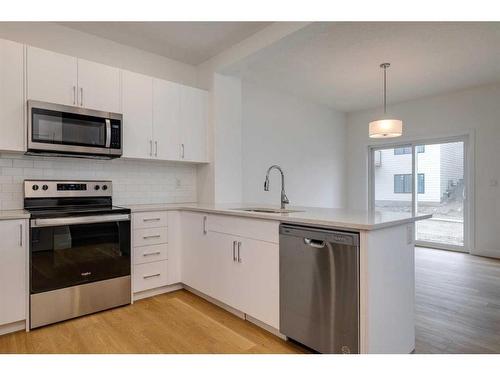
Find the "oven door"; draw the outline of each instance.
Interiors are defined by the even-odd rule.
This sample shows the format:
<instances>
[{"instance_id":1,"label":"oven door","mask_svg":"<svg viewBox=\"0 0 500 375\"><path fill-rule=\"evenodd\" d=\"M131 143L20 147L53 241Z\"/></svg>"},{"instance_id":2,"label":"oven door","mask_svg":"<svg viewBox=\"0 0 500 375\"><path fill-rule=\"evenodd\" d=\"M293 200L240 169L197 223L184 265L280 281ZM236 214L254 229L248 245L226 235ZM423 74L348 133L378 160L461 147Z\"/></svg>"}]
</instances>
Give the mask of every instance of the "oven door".
<instances>
[{"instance_id":1,"label":"oven door","mask_svg":"<svg viewBox=\"0 0 500 375\"><path fill-rule=\"evenodd\" d=\"M130 275L131 263L130 214L116 214L114 215L105 215L40 219L31 219L30 242L30 294L40 293L62 288Z\"/></svg>"},{"instance_id":2,"label":"oven door","mask_svg":"<svg viewBox=\"0 0 500 375\"><path fill-rule=\"evenodd\" d=\"M104 157L116 157L121 155L121 139L116 139L116 135L121 135L121 115L49 103L29 101L28 106L28 152L88 155L92 155Z\"/></svg>"}]
</instances>

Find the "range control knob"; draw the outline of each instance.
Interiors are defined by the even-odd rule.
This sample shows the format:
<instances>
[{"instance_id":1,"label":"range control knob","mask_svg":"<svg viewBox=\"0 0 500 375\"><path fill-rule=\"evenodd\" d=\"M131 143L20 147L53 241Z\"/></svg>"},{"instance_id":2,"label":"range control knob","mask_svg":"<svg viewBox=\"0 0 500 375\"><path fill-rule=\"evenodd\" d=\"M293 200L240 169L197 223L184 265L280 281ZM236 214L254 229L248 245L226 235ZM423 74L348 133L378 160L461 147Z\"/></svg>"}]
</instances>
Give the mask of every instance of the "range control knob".
<instances>
[{"instance_id":1,"label":"range control knob","mask_svg":"<svg viewBox=\"0 0 500 375\"><path fill-rule=\"evenodd\" d=\"M99 185L95 185L94 188L96 191L100 189L100 186Z\"/></svg>"},{"instance_id":2,"label":"range control knob","mask_svg":"<svg viewBox=\"0 0 500 375\"><path fill-rule=\"evenodd\" d=\"M42 188L44 191L48 190L48 185L44 184L42 187Z\"/></svg>"},{"instance_id":3,"label":"range control knob","mask_svg":"<svg viewBox=\"0 0 500 375\"><path fill-rule=\"evenodd\" d=\"M102 190L107 190L108 189L107 185L103 185L102 188Z\"/></svg>"},{"instance_id":4,"label":"range control knob","mask_svg":"<svg viewBox=\"0 0 500 375\"><path fill-rule=\"evenodd\" d=\"M32 188L35 192L36 191L39 189L39 186L35 184L35 185L32 186Z\"/></svg>"}]
</instances>

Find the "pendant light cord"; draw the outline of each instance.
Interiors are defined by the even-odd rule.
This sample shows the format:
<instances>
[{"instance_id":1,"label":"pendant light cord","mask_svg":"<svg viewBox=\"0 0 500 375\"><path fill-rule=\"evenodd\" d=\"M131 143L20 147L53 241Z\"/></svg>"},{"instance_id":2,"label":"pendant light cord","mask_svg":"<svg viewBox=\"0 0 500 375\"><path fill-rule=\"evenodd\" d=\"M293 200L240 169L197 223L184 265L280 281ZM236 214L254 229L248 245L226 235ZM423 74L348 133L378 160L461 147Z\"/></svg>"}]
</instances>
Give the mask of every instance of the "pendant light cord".
<instances>
[{"instance_id":1,"label":"pendant light cord","mask_svg":"<svg viewBox=\"0 0 500 375\"><path fill-rule=\"evenodd\" d=\"M384 71L384 84L383 88L384 92L384 116L387 112L386 107L387 109L386 100L386 75L387 67L385 63L383 67Z\"/></svg>"}]
</instances>

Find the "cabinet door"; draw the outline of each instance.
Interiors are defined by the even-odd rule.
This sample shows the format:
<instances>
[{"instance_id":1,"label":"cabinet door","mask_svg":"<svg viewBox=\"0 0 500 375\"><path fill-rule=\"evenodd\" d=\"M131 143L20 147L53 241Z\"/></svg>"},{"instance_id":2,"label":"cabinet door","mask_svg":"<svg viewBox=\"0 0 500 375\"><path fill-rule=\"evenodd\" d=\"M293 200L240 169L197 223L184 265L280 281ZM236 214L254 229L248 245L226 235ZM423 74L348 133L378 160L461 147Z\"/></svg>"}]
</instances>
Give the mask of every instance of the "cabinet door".
<instances>
[{"instance_id":1,"label":"cabinet door","mask_svg":"<svg viewBox=\"0 0 500 375\"><path fill-rule=\"evenodd\" d=\"M66 105L77 105L76 91L77 91L77 58L33 47L28 47L27 52L27 98L30 99Z\"/></svg>"},{"instance_id":2,"label":"cabinet door","mask_svg":"<svg viewBox=\"0 0 500 375\"><path fill-rule=\"evenodd\" d=\"M233 236L226 234L214 232L208 232L210 260L210 269L211 291L210 296L236 309L244 311L240 296L241 290L237 287L241 284L236 254L237 248L238 237Z\"/></svg>"},{"instance_id":3,"label":"cabinet door","mask_svg":"<svg viewBox=\"0 0 500 375\"><path fill-rule=\"evenodd\" d=\"M166 81L157 79L153 79L153 134L155 150L154 153L155 158L162 160L179 160L181 155L180 150L180 85Z\"/></svg>"},{"instance_id":4,"label":"cabinet door","mask_svg":"<svg viewBox=\"0 0 500 375\"><path fill-rule=\"evenodd\" d=\"M180 106L181 118L181 144L183 149L181 151L181 159L189 161L197 161L202 162L207 161L207 135L208 113L208 94L206 91L186 86L181 86L181 102Z\"/></svg>"},{"instance_id":5,"label":"cabinet door","mask_svg":"<svg viewBox=\"0 0 500 375\"><path fill-rule=\"evenodd\" d=\"M27 297L26 280L26 255L27 251L26 240L26 220L6 220L0 222L0 237L2 240L0 243L0 325L15 322L26 319L26 301Z\"/></svg>"},{"instance_id":6,"label":"cabinet door","mask_svg":"<svg viewBox=\"0 0 500 375\"><path fill-rule=\"evenodd\" d=\"M239 238L240 244L238 267L239 271L235 284L239 292L237 295L240 299L238 303L242 311L251 316L275 328L279 329L279 248L278 244L244 238L244 239Z\"/></svg>"},{"instance_id":7,"label":"cabinet door","mask_svg":"<svg viewBox=\"0 0 500 375\"><path fill-rule=\"evenodd\" d=\"M122 71L122 98L123 120L123 156L131 158L151 158L153 154L152 127L152 78L147 76L127 71Z\"/></svg>"},{"instance_id":8,"label":"cabinet door","mask_svg":"<svg viewBox=\"0 0 500 375\"><path fill-rule=\"evenodd\" d=\"M197 213L181 212L182 240L182 279L183 283L210 296L212 290L211 285L212 269L210 247L208 235L204 230L205 224L204 222L209 216Z\"/></svg>"},{"instance_id":9,"label":"cabinet door","mask_svg":"<svg viewBox=\"0 0 500 375\"><path fill-rule=\"evenodd\" d=\"M109 112L120 113L120 70L116 68L82 59L78 59L78 105L82 107Z\"/></svg>"},{"instance_id":10,"label":"cabinet door","mask_svg":"<svg viewBox=\"0 0 500 375\"><path fill-rule=\"evenodd\" d=\"M23 69L24 63L24 58L23 45L5 40L0 40L0 145L0 150L17 151L25 151L24 98L24 74Z\"/></svg>"}]
</instances>

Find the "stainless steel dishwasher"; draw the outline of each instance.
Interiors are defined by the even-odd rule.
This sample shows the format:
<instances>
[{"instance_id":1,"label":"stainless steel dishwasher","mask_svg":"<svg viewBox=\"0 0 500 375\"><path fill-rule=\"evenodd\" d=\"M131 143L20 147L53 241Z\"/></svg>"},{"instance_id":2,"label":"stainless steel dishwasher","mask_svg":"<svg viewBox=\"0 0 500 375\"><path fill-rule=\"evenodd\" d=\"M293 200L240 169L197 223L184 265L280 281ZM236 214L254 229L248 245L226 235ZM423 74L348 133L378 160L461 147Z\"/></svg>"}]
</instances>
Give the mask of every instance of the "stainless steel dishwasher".
<instances>
[{"instance_id":1,"label":"stainless steel dishwasher","mask_svg":"<svg viewBox=\"0 0 500 375\"><path fill-rule=\"evenodd\" d=\"M321 353L359 353L359 235L355 233L285 224L280 224L280 247L279 251L280 269L280 332L289 338Z\"/></svg>"}]
</instances>

